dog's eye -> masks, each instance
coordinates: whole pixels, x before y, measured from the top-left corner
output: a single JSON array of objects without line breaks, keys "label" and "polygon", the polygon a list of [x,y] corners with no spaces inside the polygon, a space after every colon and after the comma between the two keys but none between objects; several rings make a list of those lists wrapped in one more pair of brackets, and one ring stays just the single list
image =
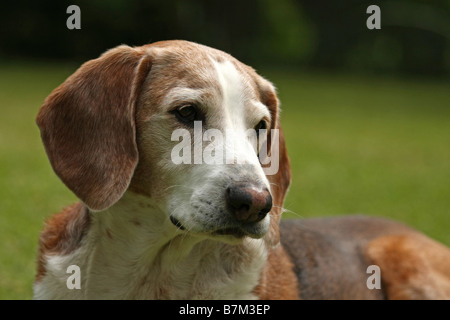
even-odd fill
[{"label": "dog's eye", "polygon": [[198,113],[196,108],[195,105],[190,104],[187,104],[180,106],[175,110],[175,114],[180,121],[187,123],[187,122],[191,122],[195,120],[198,120]]},{"label": "dog's eye", "polygon": [[259,130],[264,129],[268,128],[267,127],[266,122],[263,120],[261,120],[255,127],[256,133],[258,137],[259,135]]}]

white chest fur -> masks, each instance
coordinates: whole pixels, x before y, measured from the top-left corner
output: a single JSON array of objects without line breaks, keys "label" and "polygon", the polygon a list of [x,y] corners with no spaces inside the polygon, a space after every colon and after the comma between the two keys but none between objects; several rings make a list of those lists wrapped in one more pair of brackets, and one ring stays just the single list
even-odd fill
[{"label": "white chest fur", "polygon": [[[191,235],[176,229],[165,214],[154,205],[135,195],[127,195],[113,207],[103,212],[94,213],[89,231],[79,248],[67,255],[46,256],[46,274],[34,287],[35,299],[250,299],[255,298],[252,293],[259,280],[259,276],[266,258],[265,241],[246,238],[237,244],[228,244],[197,235]],[[73,264],[79,267],[80,289],[68,289],[67,280],[72,274],[67,272],[67,268]]]}]

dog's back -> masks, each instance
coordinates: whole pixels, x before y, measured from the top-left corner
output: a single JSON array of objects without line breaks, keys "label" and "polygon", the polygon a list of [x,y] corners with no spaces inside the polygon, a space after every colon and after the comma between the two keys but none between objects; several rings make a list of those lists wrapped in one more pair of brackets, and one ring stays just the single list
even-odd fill
[{"label": "dog's back", "polygon": [[[294,270],[298,280],[300,299],[377,299],[390,298],[405,299],[409,298],[422,299],[450,299],[450,251],[444,246],[428,238],[416,231],[400,223],[386,219],[357,215],[331,218],[286,219],[281,222],[281,242],[294,265]],[[372,265],[378,267],[381,285],[380,290],[368,285],[368,279],[375,275]]]}]

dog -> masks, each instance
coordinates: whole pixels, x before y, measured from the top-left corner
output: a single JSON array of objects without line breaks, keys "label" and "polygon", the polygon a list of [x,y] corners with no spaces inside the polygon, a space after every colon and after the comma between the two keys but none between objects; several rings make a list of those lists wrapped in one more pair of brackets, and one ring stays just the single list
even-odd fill
[{"label": "dog", "polygon": [[[46,98],[36,118],[43,143],[51,165],[58,177],[81,200],[48,219],[39,239],[38,264],[34,286],[34,299],[399,299],[450,299],[450,250],[444,245],[403,224],[385,219],[361,216],[345,216],[336,218],[281,220],[283,202],[291,180],[290,163],[280,122],[279,102],[274,86],[251,68],[224,52],[188,41],[172,40],[136,47],[121,45],[84,64]],[[229,163],[194,163],[191,157],[195,151],[205,151],[208,145],[195,146],[199,138],[186,142],[182,149],[192,163],[175,163],[173,156],[180,139],[172,139],[176,130],[193,135],[200,124],[202,134],[211,129],[228,133],[227,141],[233,141],[233,148],[225,148],[231,159]],[[258,153],[245,133],[247,129],[255,130],[259,142],[278,155],[278,166],[275,174],[267,174]],[[381,285],[373,289],[369,266],[377,267]],[[75,266],[79,272],[76,280],[71,270]],[[70,286],[72,280],[78,282],[77,286]]]}]

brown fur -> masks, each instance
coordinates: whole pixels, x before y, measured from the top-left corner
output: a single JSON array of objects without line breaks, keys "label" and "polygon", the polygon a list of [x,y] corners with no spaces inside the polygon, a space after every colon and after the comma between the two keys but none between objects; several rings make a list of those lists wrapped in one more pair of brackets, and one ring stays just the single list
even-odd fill
[{"label": "brown fur", "polygon": [[278,246],[270,249],[267,262],[262,272],[259,285],[255,288],[254,292],[261,300],[294,300],[299,299],[299,291],[298,282],[293,271],[293,265],[282,246]]},{"label": "brown fur", "polygon": [[279,226],[285,197],[290,184],[291,175],[290,161],[288,155],[283,132],[280,126],[280,130],[279,141],[279,169],[276,175],[268,176],[268,178],[271,184],[273,203],[273,207],[270,213],[271,217],[271,226],[267,237],[266,238],[269,245],[277,245],[280,241],[280,235]]},{"label": "brown fur", "polygon": [[[282,220],[281,225],[281,241],[294,265],[294,270],[299,282],[299,291],[301,299],[449,299],[450,277],[450,250],[445,246],[400,223],[385,219],[355,215],[331,218],[321,218],[294,220]],[[381,289],[367,289],[366,282],[369,276],[366,271],[369,265],[376,265],[380,267]]]},{"label": "brown fur", "polygon": [[45,274],[45,255],[62,255],[71,253],[79,247],[84,236],[87,232],[90,225],[90,214],[86,207],[81,203],[78,203],[66,208],[61,212],[54,215],[46,222],[45,228],[41,233],[39,240],[38,269],[36,279],[38,282]]},{"label": "brown fur", "polygon": [[151,65],[148,58],[129,47],[122,46],[107,52],[97,59],[87,62],[71,76],[46,99],[38,115],[37,120],[46,151],[54,170],[64,183],[85,203],[92,209],[97,210],[106,209],[119,199],[127,189],[138,160],[138,154],[135,138],[135,104],[143,81]]},{"label": "brown fur", "polygon": [[450,299],[450,252],[448,248],[439,243],[420,234],[412,235],[387,235],[374,240],[368,244],[367,251],[367,255],[372,259],[373,263],[379,266],[382,274],[386,292],[390,299]]}]

